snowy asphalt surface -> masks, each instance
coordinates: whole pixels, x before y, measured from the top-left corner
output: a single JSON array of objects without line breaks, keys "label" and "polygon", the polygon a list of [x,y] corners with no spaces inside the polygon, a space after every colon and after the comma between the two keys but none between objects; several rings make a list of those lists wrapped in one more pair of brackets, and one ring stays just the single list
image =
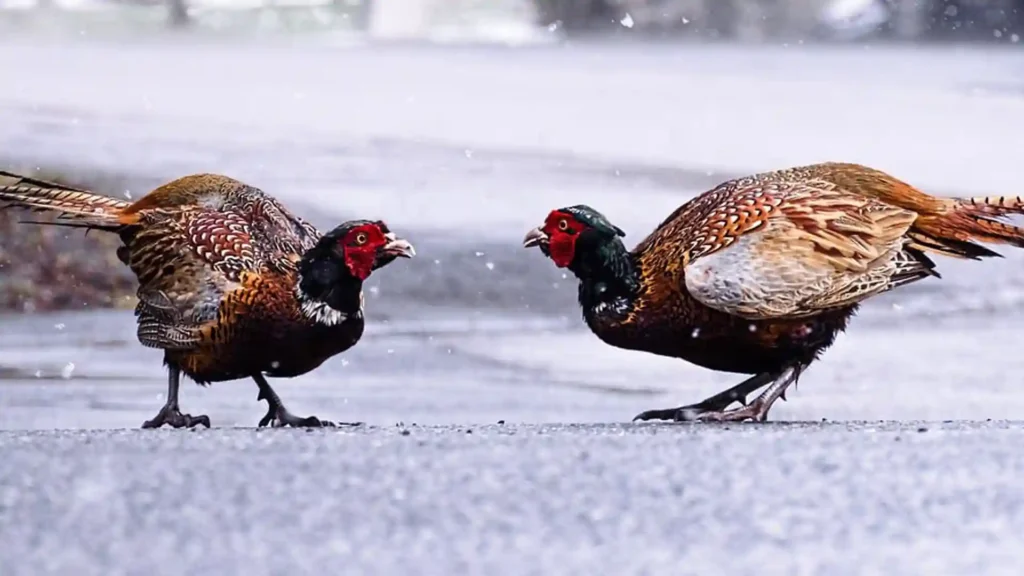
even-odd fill
[{"label": "snowy asphalt surface", "polygon": [[1019,423],[943,424],[909,422],[715,426],[602,425],[397,427],[351,431],[223,430],[193,432],[75,431],[0,434],[0,504],[5,528],[0,560],[5,575],[237,574],[260,575],[323,574],[759,574],[782,575],[913,574],[1019,574],[1023,523],[1024,425]]},{"label": "snowy asphalt surface", "polygon": [[118,170],[139,177],[134,197],[162,179],[209,169],[265,187],[323,228],[348,217],[382,217],[416,244],[419,257],[374,274],[367,292],[369,327],[361,344],[313,373],[276,386],[294,412],[368,423],[364,429],[315,432],[249,430],[263,412],[248,381],[182,389],[182,409],[211,416],[215,429],[196,432],[135,430],[160,407],[165,384],[157,353],[137,345],[130,312],[89,312],[0,317],[0,574],[405,574],[1015,574],[1024,553],[1023,427],[1022,414],[1024,256],[986,262],[939,261],[943,276],[874,300],[771,417],[797,423],[723,427],[626,424],[640,410],[697,401],[737,380],[674,360],[608,348],[581,327],[573,283],[536,253],[519,248],[522,235],[553,207],[586,201],[606,213],[635,242],[679,203],[729,175],[831,159],[870,163],[939,194],[1019,194],[1024,128],[1024,68],[1018,51],[595,46],[506,49],[471,47],[177,46],[160,41],[128,46],[90,42],[66,45],[9,41],[0,45],[0,70],[16,79],[0,91],[0,139],[7,162]]}]

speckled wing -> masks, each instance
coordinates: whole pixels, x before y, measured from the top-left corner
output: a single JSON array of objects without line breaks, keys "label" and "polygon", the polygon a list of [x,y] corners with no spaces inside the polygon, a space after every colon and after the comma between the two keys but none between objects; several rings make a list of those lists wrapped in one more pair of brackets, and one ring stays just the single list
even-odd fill
[{"label": "speckled wing", "polygon": [[290,286],[300,255],[320,238],[315,228],[290,215],[274,201],[265,196],[256,202],[223,206],[218,210],[194,207],[166,214],[156,210],[143,216],[143,225],[130,245],[129,264],[140,278],[138,314],[140,340],[144,345],[169,350],[189,350],[231,338],[234,324],[260,303],[259,299],[266,296],[270,276]]},{"label": "speckled wing", "polygon": [[140,228],[126,248],[127,263],[139,277],[139,303],[136,308],[139,323],[138,336],[143,345],[170,350],[184,350],[196,347],[202,340],[201,328],[218,320],[220,307],[225,295],[239,288],[244,272],[256,272],[263,257],[253,241],[250,221],[233,211],[216,211],[200,208],[187,208],[169,213],[151,211],[143,215]]},{"label": "speckled wing", "polygon": [[917,217],[916,213],[840,189],[826,181],[808,180],[793,182],[758,182],[748,187],[736,187],[696,224],[685,256],[684,285],[689,294],[708,307],[748,319],[769,319],[808,316],[833,308],[849,306],[898,285],[931,275],[927,262],[904,250],[906,232]]},{"label": "speckled wing", "polygon": [[253,236],[258,238],[257,245],[264,247],[264,259],[261,264],[283,271],[293,271],[297,258],[315,245],[321,236],[315,227],[290,212],[276,199],[254,188],[250,188],[248,195],[230,206],[240,214],[250,223]]}]

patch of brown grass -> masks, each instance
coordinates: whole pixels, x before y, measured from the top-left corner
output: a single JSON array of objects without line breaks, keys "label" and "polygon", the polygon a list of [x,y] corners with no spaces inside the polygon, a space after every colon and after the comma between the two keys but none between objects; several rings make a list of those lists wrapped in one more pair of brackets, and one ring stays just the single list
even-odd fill
[{"label": "patch of brown grass", "polygon": [[[113,234],[60,227],[35,225],[18,222],[22,220],[47,220],[46,215],[16,209],[0,210],[0,310],[33,312],[93,308],[133,307],[135,303],[136,278],[117,258],[115,251],[120,244],[119,238]],[[120,197],[130,185],[130,177],[92,172],[26,168],[22,166],[10,166],[7,170]]]}]

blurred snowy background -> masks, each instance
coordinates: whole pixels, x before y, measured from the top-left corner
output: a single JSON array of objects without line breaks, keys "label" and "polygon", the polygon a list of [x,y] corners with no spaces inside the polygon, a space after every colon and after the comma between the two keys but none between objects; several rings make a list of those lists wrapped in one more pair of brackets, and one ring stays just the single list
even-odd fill
[{"label": "blurred snowy background", "polygon": [[[320,227],[351,217],[380,217],[416,244],[419,257],[374,274],[368,288],[369,328],[362,344],[317,371],[279,387],[296,411],[320,405],[323,416],[371,422],[625,421],[642,409],[698,400],[737,380],[674,360],[609,348],[585,330],[575,303],[575,284],[536,252],[520,249],[521,237],[552,208],[584,201],[607,214],[636,243],[677,205],[724,179],[755,171],[836,159],[874,165],[936,194],[1020,194],[1024,137],[1024,55],[1018,50],[1020,0],[958,2],[855,0],[458,0],[190,1],[0,0],[0,164],[22,171],[38,167],[92,182],[96,174],[115,175],[101,191],[138,197],[163,180],[209,170],[235,176],[273,193]],[[795,419],[1020,418],[1024,405],[1015,377],[1024,367],[1019,347],[1024,296],[1024,258],[1004,248],[1007,259],[980,263],[941,260],[942,280],[930,280],[872,301],[774,417]],[[59,310],[28,315],[13,309],[0,318],[0,428],[137,427],[160,403],[166,381],[158,353],[138,345],[129,311]],[[251,382],[183,389],[183,409],[210,413],[216,425],[253,425],[261,413]],[[0,253],[0,289],[11,279],[3,259],[25,256]]]},{"label": "blurred snowy background", "polygon": [[222,34],[245,34],[275,32],[324,35],[344,38],[495,42],[515,44],[550,42],[583,36],[752,41],[804,41],[811,39],[846,41],[873,38],[909,40],[985,40],[1017,43],[1021,33],[1023,0],[1,0],[0,11],[7,33],[147,33],[161,27],[188,28]]}]

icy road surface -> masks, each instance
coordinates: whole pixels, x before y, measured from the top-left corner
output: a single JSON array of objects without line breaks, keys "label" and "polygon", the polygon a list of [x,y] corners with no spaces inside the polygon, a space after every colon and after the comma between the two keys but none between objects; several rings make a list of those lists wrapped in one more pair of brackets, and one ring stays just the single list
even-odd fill
[{"label": "icy road surface", "polygon": [[225,430],[178,433],[171,431],[0,433],[0,502],[3,506],[4,542],[0,556],[5,575],[74,574],[78,576],[209,574],[268,576],[304,574],[374,575],[566,575],[757,574],[775,576],[812,575],[1016,575],[1023,560],[1024,494],[1019,480],[1024,471],[1024,430],[1020,424],[939,424],[909,422],[739,426],[498,425],[367,429],[359,431]]}]

